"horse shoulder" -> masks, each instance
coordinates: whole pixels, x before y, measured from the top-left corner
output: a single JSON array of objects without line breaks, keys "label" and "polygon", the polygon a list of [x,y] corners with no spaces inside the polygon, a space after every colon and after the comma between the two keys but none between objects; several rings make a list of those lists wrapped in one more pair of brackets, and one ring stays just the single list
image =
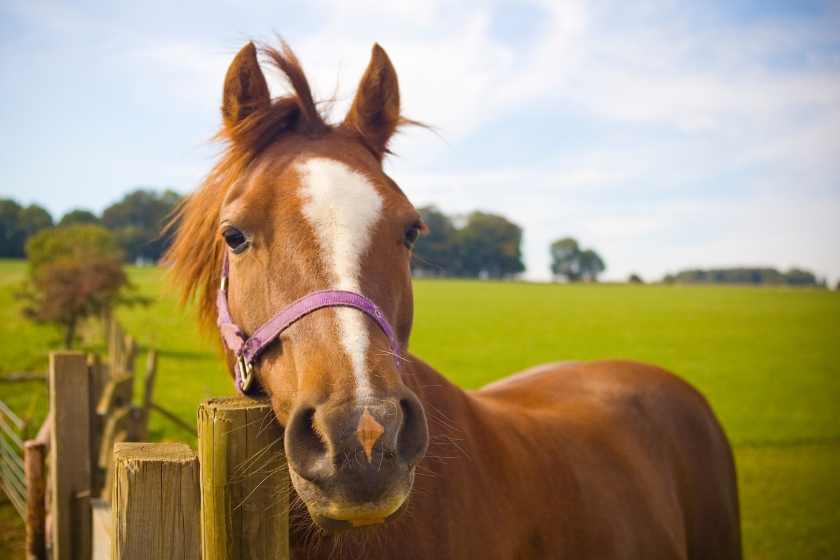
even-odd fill
[{"label": "horse shoulder", "polygon": [[629,413],[654,424],[663,421],[672,424],[676,416],[684,416],[702,420],[717,425],[713,412],[703,395],[688,383],[664,369],[648,364],[616,360],[591,362],[558,362],[537,366],[491,383],[471,394],[480,401],[491,403],[494,408],[515,410],[520,413],[553,411],[564,421],[586,420],[592,414],[597,414],[604,420],[611,418],[626,420]]},{"label": "horse shoulder", "polygon": [[627,361],[601,361],[597,362],[562,362],[535,367],[484,387],[471,395],[508,424],[528,431],[523,436],[534,450],[543,450],[550,460],[564,461],[573,471],[580,491],[579,499],[591,509],[592,517],[624,537],[625,547],[641,546],[635,519],[648,519],[647,530],[656,525],[661,531],[658,542],[668,542],[669,551],[688,550],[688,558],[701,557],[739,558],[738,507],[732,453],[722,429],[705,398],[688,383],[660,367]]}]

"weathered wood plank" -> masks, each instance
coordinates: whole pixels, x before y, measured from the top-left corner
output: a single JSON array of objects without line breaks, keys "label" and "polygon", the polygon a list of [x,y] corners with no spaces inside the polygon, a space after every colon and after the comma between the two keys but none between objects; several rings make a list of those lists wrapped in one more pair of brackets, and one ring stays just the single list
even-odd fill
[{"label": "weathered wood plank", "polygon": [[99,399],[106,383],[102,377],[101,360],[97,354],[88,354],[89,380],[89,404],[91,408],[89,413],[91,477],[91,496],[99,496],[104,479],[103,472],[98,466],[98,457],[103,420],[96,410]]},{"label": "weathered wood plank", "polygon": [[112,513],[110,504],[106,500],[99,498],[91,498],[92,518],[92,560],[111,560],[112,538]]},{"label": "weathered wood plank", "polygon": [[200,560],[199,495],[199,468],[196,454],[184,443],[117,443],[114,449],[114,488],[112,502],[112,560],[132,560],[168,558],[183,560]]},{"label": "weathered wood plank", "polygon": [[207,400],[199,407],[198,420],[202,492],[202,541],[205,560],[288,559],[288,508],[287,467],[283,449],[282,430],[277,423],[267,400],[257,400],[244,397],[226,397]]},{"label": "weathered wood plank", "polygon": [[[101,439],[101,445],[99,453],[98,462],[99,467],[109,469],[113,456],[113,445],[119,441],[126,441],[131,432],[131,424],[133,421],[132,410],[130,406],[123,406],[112,413],[106,420]],[[117,434],[125,432],[122,440],[117,439]]]},{"label": "weathered wood plank", "polygon": [[24,453],[26,484],[26,537],[25,548],[27,560],[47,560],[46,541],[46,479],[45,462],[47,450],[47,443],[31,440],[25,443]]},{"label": "weathered wood plank", "polygon": [[101,416],[106,417],[111,414],[114,410],[131,404],[132,400],[134,379],[132,374],[118,374],[106,383],[96,409],[97,413]]},{"label": "weathered wood plank", "polygon": [[150,349],[147,354],[146,369],[144,384],[143,404],[139,412],[139,417],[136,428],[136,437],[138,441],[144,441],[147,439],[149,418],[153,403],[153,391],[157,368],[157,353],[154,349]]},{"label": "weathered wood plank", "polygon": [[51,352],[50,357],[50,403],[52,415],[50,455],[51,505],[53,544],[53,560],[89,560],[91,556],[90,497],[91,481],[89,416],[90,412],[89,373],[86,354],[82,352]]}]

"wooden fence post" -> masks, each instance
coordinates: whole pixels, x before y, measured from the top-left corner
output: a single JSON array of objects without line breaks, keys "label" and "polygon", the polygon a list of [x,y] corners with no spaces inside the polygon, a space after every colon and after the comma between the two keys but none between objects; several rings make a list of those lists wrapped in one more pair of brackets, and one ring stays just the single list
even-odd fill
[{"label": "wooden fence post", "polygon": [[150,349],[147,354],[146,369],[146,375],[144,381],[144,385],[143,402],[137,424],[137,433],[135,434],[138,441],[146,441],[148,434],[148,425],[150,413],[153,402],[153,391],[157,368],[157,353],[154,349]]},{"label": "wooden fence post", "polygon": [[91,512],[89,502],[91,489],[90,410],[89,371],[86,354],[82,352],[50,352],[50,404],[52,415],[50,459],[51,496],[51,506],[53,543],[52,556],[53,560],[91,560]]},{"label": "wooden fence post", "polygon": [[199,455],[201,468],[202,514],[202,539],[204,560],[250,560],[288,559],[288,473],[283,444],[282,431],[267,400],[257,400],[244,397],[224,397],[207,400],[198,408]]},{"label": "wooden fence post", "polygon": [[105,499],[111,498],[114,471],[111,467],[113,456],[113,445],[117,442],[134,441],[133,426],[135,424],[132,412],[133,374],[122,373],[115,375],[106,383],[96,409],[99,420],[100,432],[98,442],[99,447],[96,451],[95,455],[97,459],[93,467],[101,476],[101,483],[99,487],[99,495]]},{"label": "wooden fence post", "polygon": [[92,560],[111,560],[112,550],[112,510],[108,501],[101,498],[91,498],[92,520]]},{"label": "wooden fence post", "polygon": [[97,465],[99,448],[99,438],[102,428],[102,420],[96,410],[98,403],[104,384],[102,378],[101,362],[99,356],[95,354],[88,354],[89,382],[89,411],[90,433],[91,477],[91,496],[98,496],[101,490],[104,478],[100,470]]},{"label": "wooden fence post", "polygon": [[161,559],[200,560],[199,469],[196,454],[185,443],[116,443],[114,449],[114,486],[112,502],[112,560],[146,560]]},{"label": "wooden fence post", "polygon": [[45,461],[48,443],[34,440],[25,442],[24,451],[25,475],[27,483],[26,500],[26,537],[25,550],[26,560],[47,560],[46,543],[46,496]]}]

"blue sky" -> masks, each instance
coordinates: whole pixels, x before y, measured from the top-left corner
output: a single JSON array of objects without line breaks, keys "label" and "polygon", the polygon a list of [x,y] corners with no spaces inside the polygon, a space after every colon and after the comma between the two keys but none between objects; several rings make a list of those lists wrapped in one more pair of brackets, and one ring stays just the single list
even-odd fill
[{"label": "blue sky", "polygon": [[337,1],[72,2],[0,0],[0,196],[41,204],[57,217],[74,207],[100,211],[138,186],[190,191],[213,162],[213,148],[205,142],[218,128],[222,80],[232,57],[247,40],[281,34],[297,52],[316,89],[324,98],[339,92],[333,119],[342,119],[376,40],[387,50],[399,73],[405,115],[437,127],[439,135],[417,128],[398,136],[386,168],[416,205],[434,203],[450,214],[479,209],[503,214],[523,226],[527,278],[548,279],[549,242],[570,235],[601,253],[608,266],[604,278],[624,280],[633,271],[650,281],[687,267],[746,266],[806,267],[835,283],[840,277],[840,7],[832,2],[709,2],[651,1],[455,2]]}]

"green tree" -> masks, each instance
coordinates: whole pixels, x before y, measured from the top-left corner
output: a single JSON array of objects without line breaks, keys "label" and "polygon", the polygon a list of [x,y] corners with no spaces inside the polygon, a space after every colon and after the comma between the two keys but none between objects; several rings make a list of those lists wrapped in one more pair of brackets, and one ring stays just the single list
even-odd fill
[{"label": "green tree", "polygon": [[423,221],[429,230],[427,234],[420,237],[414,246],[412,258],[412,271],[431,276],[446,276],[457,275],[461,267],[457,243],[457,231],[450,218],[433,206],[418,209]]},{"label": "green tree", "polygon": [[65,348],[71,349],[79,321],[87,317],[96,315],[120,302],[132,302],[141,299],[124,296],[122,290],[130,287],[122,266],[122,256],[108,232],[100,226],[85,224],[76,224],[65,228],[45,230],[32,237],[26,244],[26,252],[29,259],[29,278],[17,296],[24,301],[23,312],[26,317],[39,322],[53,323],[62,329]]},{"label": "green tree", "polygon": [[462,275],[496,278],[508,276],[524,271],[520,248],[523,229],[501,216],[476,211],[469,215],[466,225],[458,232],[458,246],[462,266],[461,271]]},{"label": "green tree", "polygon": [[140,258],[158,261],[168,247],[177,228],[164,231],[168,216],[181,199],[180,195],[170,190],[160,194],[150,190],[141,189],[128,194],[121,201],[110,206],[103,211],[101,222],[105,227],[113,232],[117,244],[124,252],[126,259],[130,261]]},{"label": "green tree", "polygon": [[582,275],[581,270],[579,242],[572,238],[565,238],[556,241],[551,245],[550,250],[552,258],[551,271],[556,276],[565,276],[570,281],[576,281],[580,279]]},{"label": "green tree", "polygon": [[21,208],[17,202],[9,199],[0,199],[0,257],[7,258],[20,258],[24,256],[24,250],[25,236],[23,230],[20,228],[19,219]]},{"label": "green tree", "polygon": [[556,276],[564,276],[571,282],[587,279],[596,282],[598,274],[605,270],[605,264],[599,255],[592,249],[582,250],[576,240],[572,238],[563,238],[553,243],[550,248],[552,258],[551,271]]},{"label": "green tree", "polygon": [[593,250],[589,249],[581,253],[581,268],[584,277],[592,281],[597,281],[597,275],[601,273],[606,269],[605,264],[599,255]]},{"label": "green tree", "polygon": [[774,285],[785,284],[818,286],[816,276],[811,272],[794,268],[786,273],[782,273],[773,268],[734,268],[732,269],[712,269],[708,270],[696,269],[682,271],[671,277],[675,283],[684,283],[688,284],[699,283],[755,284],[769,284]]},{"label": "green tree", "polygon": [[8,199],[0,199],[0,257],[11,258],[23,258],[25,254],[24,244],[28,238],[38,232],[53,225],[52,217],[46,210],[37,205],[21,206],[15,201]]},{"label": "green tree", "polygon": [[784,275],[786,283],[794,285],[817,285],[817,281],[815,275],[811,272],[795,268],[793,268],[786,273]]},{"label": "green tree", "polygon": [[59,227],[66,227],[75,224],[99,224],[100,222],[99,218],[90,211],[81,209],[74,209],[65,214],[60,220],[57,225]]},{"label": "green tree", "polygon": [[51,215],[43,208],[37,205],[32,204],[20,210],[20,215],[19,222],[21,227],[25,233],[27,238],[34,235],[42,230],[53,226],[53,220]]}]

